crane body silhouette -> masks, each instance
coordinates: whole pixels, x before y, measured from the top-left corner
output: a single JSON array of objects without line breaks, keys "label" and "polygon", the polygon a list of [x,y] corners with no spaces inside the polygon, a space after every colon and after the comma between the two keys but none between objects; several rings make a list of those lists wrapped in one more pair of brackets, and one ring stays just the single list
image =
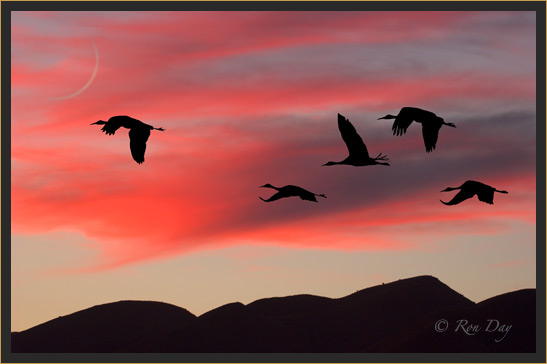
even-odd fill
[{"label": "crane body silhouette", "polygon": [[480,201],[490,204],[493,204],[494,194],[496,192],[501,193],[508,194],[508,192],[503,190],[498,190],[493,187],[477,181],[468,180],[458,187],[448,187],[440,192],[452,191],[459,189],[460,191],[449,202],[445,202],[440,200],[443,204],[448,205],[454,205],[458,204],[467,199],[471,198],[476,195]]},{"label": "crane body silhouette", "polygon": [[350,122],[350,121],[340,114],[338,114],[338,127],[342,137],[349,151],[349,156],[344,160],[337,162],[330,161],[322,165],[324,166],[341,165],[364,166],[379,164],[390,166],[388,157],[380,153],[376,158],[371,158],[369,154],[366,146],[354,127]]},{"label": "crane body silhouette", "polygon": [[140,164],[144,162],[144,156],[146,149],[146,143],[152,130],[164,131],[166,129],[160,128],[156,128],[141,121],[127,116],[113,116],[107,121],[100,120],[89,125],[104,125],[101,130],[108,135],[114,135],[117,130],[121,127],[129,129],[130,148],[133,159]]},{"label": "crane body silhouette", "polygon": [[267,202],[271,202],[282,198],[291,197],[299,197],[303,200],[318,202],[315,196],[326,198],[325,194],[315,194],[302,188],[298,186],[291,185],[287,185],[282,187],[276,187],[270,184],[266,184],[259,187],[270,188],[279,191],[268,199],[264,199],[261,197],[259,197],[262,201]]},{"label": "crane body silhouette", "polygon": [[422,124],[422,133],[426,150],[428,153],[434,150],[438,139],[438,135],[440,128],[444,125],[452,127],[457,127],[452,123],[448,123],[444,121],[444,119],[429,111],[414,107],[403,107],[400,111],[397,116],[389,114],[377,120],[386,119],[395,119],[392,127],[393,135],[399,136],[405,134],[408,128],[413,121],[415,121]]}]

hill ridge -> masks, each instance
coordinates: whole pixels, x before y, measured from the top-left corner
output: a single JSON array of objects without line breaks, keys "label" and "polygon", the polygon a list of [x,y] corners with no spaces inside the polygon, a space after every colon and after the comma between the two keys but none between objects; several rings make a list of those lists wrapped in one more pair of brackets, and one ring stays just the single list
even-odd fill
[{"label": "hill ridge", "polygon": [[[456,352],[463,352],[467,350],[506,351],[516,350],[520,352],[530,350],[535,341],[535,332],[521,327],[535,327],[535,289],[520,290],[496,296],[475,304],[433,276],[418,276],[369,287],[339,298],[331,298],[306,294],[258,299],[247,304],[234,302],[223,305],[197,316],[185,309],[168,303],[153,301],[124,300],[98,305],[57,318],[23,331],[12,333],[12,352],[362,352],[433,351],[441,349]],[[514,325],[521,326],[518,339],[510,335],[503,345],[496,346],[479,340],[469,342],[453,335],[440,335],[432,329],[436,319],[461,315],[482,319],[494,311],[500,318],[515,321]],[[517,303],[518,307],[506,308]],[[445,338],[451,338],[447,344]]]}]

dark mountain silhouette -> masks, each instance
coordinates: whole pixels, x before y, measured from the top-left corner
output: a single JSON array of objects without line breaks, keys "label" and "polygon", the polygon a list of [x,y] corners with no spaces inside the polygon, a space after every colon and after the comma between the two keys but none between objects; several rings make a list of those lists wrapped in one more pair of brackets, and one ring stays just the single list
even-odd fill
[{"label": "dark mountain silhouette", "polygon": [[[261,299],[247,305],[232,303],[217,308],[198,317],[181,308],[163,303],[125,301],[98,306],[50,321],[19,333],[12,333],[12,352],[19,352],[236,352],[279,352],[283,353],[314,352],[533,352],[535,347],[535,289],[512,292],[475,304],[432,276],[420,276],[364,289],[348,296],[336,299],[306,295]],[[495,332],[468,337],[460,332],[435,332],[435,323],[441,319],[447,320],[452,327],[462,317],[472,322],[485,323],[487,319],[497,319],[502,324],[511,324],[512,328],[503,340],[497,344]]]},{"label": "dark mountain silhouette", "polygon": [[194,315],[182,308],[167,303],[135,301],[121,301],[119,302],[95,306],[69,315],[57,318],[19,333],[12,333],[12,351],[31,352],[125,352],[125,347],[133,351],[133,344],[142,337],[184,326],[197,319]]},{"label": "dark mountain silhouette", "polygon": [[[430,314],[417,320],[407,328],[385,338],[380,342],[364,350],[370,352],[514,352],[535,352],[536,311],[535,306],[536,294],[535,289],[525,289],[497,296],[481,302],[472,308],[455,310]],[[446,331],[441,333],[431,329],[438,321],[445,319],[448,323]],[[478,332],[470,328],[467,334],[463,331],[463,327],[478,326]],[[503,329],[507,329],[507,325],[512,325],[506,335]]]}]

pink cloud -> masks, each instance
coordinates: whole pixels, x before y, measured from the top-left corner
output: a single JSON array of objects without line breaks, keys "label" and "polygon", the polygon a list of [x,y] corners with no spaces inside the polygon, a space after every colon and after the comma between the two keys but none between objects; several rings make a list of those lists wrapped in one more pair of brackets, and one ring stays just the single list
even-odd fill
[{"label": "pink cloud", "polygon": [[[317,157],[317,164],[308,166],[311,175],[327,179],[304,186],[321,193],[326,193],[330,198],[317,204],[285,199],[275,204],[265,204],[257,198],[271,193],[257,186],[275,180],[289,183],[303,177],[298,164],[283,163],[283,157],[299,153],[297,144],[279,154],[278,142],[264,142],[260,139],[247,138],[248,131],[222,126],[209,129],[210,137],[188,141],[191,154],[177,153],[177,138],[165,139],[163,134],[155,133],[148,142],[152,145],[166,143],[164,151],[156,154],[151,146],[145,166],[136,165],[130,158],[125,132],[108,139],[97,130],[89,130],[105,140],[99,155],[58,148],[49,153],[40,153],[40,148],[14,146],[13,158],[20,163],[29,163],[25,170],[14,169],[12,192],[12,217],[14,233],[36,233],[67,228],[77,229],[98,242],[102,250],[102,260],[99,265],[121,264],[162,256],[247,242],[330,249],[400,250],[415,248],[404,239],[404,235],[422,225],[436,224],[437,228],[428,233],[460,232],[462,221],[467,227],[466,232],[495,233],[495,228],[488,229],[487,220],[535,220],[533,199],[521,205],[499,200],[501,208],[495,210],[476,201],[465,206],[447,209],[439,203],[441,184],[433,191],[427,185],[400,200],[388,197],[384,202],[345,203],[336,201],[345,194],[339,191],[332,195],[332,187],[343,184],[339,173],[372,173],[373,169],[356,169],[330,170],[319,165],[324,161]],[[518,186],[528,194],[534,192],[533,175],[523,180],[491,180],[501,186]],[[285,164],[290,167],[280,175],[269,168]],[[346,154],[344,145],[339,140],[336,153]],[[110,141],[122,137],[123,143],[119,149]],[[275,130],[281,140],[283,132]]]},{"label": "pink cloud", "polygon": [[[62,37],[49,33],[39,34],[30,26],[16,26],[12,40],[20,49],[12,67],[13,113],[12,146],[12,225],[14,233],[37,233],[74,228],[98,242],[102,254],[96,266],[104,268],[191,251],[245,243],[328,249],[396,250],[419,249],[419,244],[405,236],[416,233],[431,237],[461,233],[494,234],[511,219],[535,223],[535,171],[526,160],[522,163],[505,156],[518,150],[524,159],[533,130],[509,144],[503,133],[487,129],[508,117],[502,114],[495,120],[481,120],[485,130],[473,133],[468,122],[455,130],[441,130],[438,150],[426,156],[419,125],[412,126],[404,137],[392,137],[390,123],[375,120],[386,112],[394,113],[404,105],[467,105],[474,102],[498,105],[534,103],[536,86],[522,80],[522,74],[479,68],[475,71],[454,67],[441,72],[409,72],[411,68],[376,74],[374,68],[364,73],[359,60],[351,60],[346,64],[310,62],[310,70],[301,74],[286,59],[294,49],[309,47],[318,55],[336,45],[382,44],[398,46],[412,41],[431,42],[452,37],[463,24],[475,24],[482,15],[473,13],[388,13],[367,14],[238,14],[231,20],[219,13],[195,13],[181,22],[181,14],[136,14],[134,21],[123,22],[118,18],[105,16],[93,33]],[[393,159],[392,167],[334,168],[320,167],[327,160],[343,159],[347,152],[336,126],[336,111],[348,115],[374,155],[382,151]],[[124,113],[168,130],[151,133],[144,166],[132,161],[126,129],[109,138],[89,123]],[[447,210],[438,200],[446,182],[457,184],[468,178],[485,179],[512,192],[493,207],[474,201]],[[257,198],[272,192],[257,188],[265,183],[296,184],[330,197],[316,204],[290,199],[266,205]],[[46,99],[85,82],[94,64],[89,39],[94,39],[101,55],[99,72],[93,84],[81,96],[56,103]],[[240,56],[243,68],[234,74],[223,69]],[[95,17],[68,17],[70,21],[92,27]],[[474,119],[456,108],[440,108],[440,113]],[[267,54],[277,57],[286,67],[276,67]],[[23,61],[26,54],[35,54],[37,61]],[[60,15],[38,14],[44,21]],[[262,32],[251,32],[260,23]],[[503,143],[504,151],[492,148]],[[408,185],[396,186],[403,179]],[[427,174],[428,181],[417,178]]]}]

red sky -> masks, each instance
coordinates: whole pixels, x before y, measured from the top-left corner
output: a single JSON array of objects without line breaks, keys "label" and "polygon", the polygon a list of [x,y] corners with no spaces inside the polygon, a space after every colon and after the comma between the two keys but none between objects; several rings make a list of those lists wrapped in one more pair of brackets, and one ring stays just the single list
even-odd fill
[{"label": "red sky", "polygon": [[[244,243],[350,250],[415,250],[443,235],[498,234],[513,221],[535,226],[535,59],[534,14],[497,12],[363,13],[214,13],[137,13],[126,17],[118,13],[51,13],[14,14],[12,29],[12,226],[14,234],[33,234],[67,230],[78,231],[97,242],[100,256],[91,268],[110,267],[153,258]],[[419,125],[412,125],[404,138],[391,135],[391,122],[376,120],[405,106],[423,106],[457,125],[457,129],[441,128],[437,150],[425,154]],[[363,138],[371,154],[386,153],[392,161],[391,167],[321,167],[328,160],[342,160],[347,152],[336,127],[337,112],[349,118]],[[130,156],[126,129],[109,138],[89,123],[116,115],[129,115],[167,131],[151,133],[144,165],[137,165]],[[452,196],[438,192],[448,186],[456,187],[468,179],[479,180],[511,193],[497,196],[492,207],[474,200],[449,208],[438,201]],[[257,198],[270,196],[271,190],[257,188],[267,182],[276,185],[295,184],[329,197],[317,204],[296,200],[283,200],[267,205]],[[87,81],[95,63],[91,41],[95,41],[100,57],[98,74],[89,88],[78,97],[54,102],[51,98],[72,93]]]}]

